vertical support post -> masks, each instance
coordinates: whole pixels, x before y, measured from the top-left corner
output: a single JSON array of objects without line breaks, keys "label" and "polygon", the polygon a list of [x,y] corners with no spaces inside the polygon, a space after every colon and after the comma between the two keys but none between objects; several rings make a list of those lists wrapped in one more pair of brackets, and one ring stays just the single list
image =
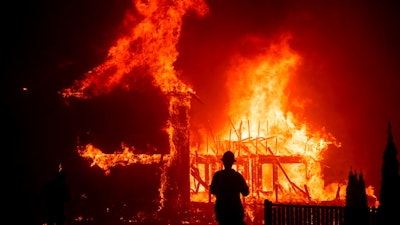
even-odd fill
[{"label": "vertical support post", "polygon": [[190,166],[189,123],[190,93],[179,92],[181,93],[171,93],[169,101],[170,123],[169,129],[170,159],[166,166],[166,181],[163,195],[165,196],[165,203],[163,211],[163,217],[171,223],[178,223],[184,220],[187,220],[187,215],[190,210]]},{"label": "vertical support post", "polygon": [[273,162],[272,167],[273,165],[273,186],[275,193],[275,199],[276,197],[275,201],[277,202],[279,201],[278,196],[278,189],[279,191],[278,182],[278,166],[276,162]]}]

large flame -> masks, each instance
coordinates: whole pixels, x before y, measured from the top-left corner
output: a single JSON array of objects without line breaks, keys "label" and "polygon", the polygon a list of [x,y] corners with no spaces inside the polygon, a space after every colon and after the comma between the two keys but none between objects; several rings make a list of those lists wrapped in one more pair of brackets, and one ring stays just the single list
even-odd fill
[{"label": "large flame", "polygon": [[[337,144],[335,138],[325,130],[313,131],[308,130],[307,125],[296,121],[292,113],[286,110],[288,98],[287,90],[290,77],[295,74],[296,68],[300,65],[301,57],[292,50],[289,45],[290,35],[285,34],[267,47],[259,46],[263,50],[254,56],[245,56],[238,54],[233,56],[231,66],[227,72],[227,87],[230,99],[229,112],[229,118],[224,129],[216,133],[222,134],[222,139],[229,142],[221,148],[234,150],[238,157],[255,156],[266,156],[276,159],[268,163],[261,163],[262,168],[258,173],[262,173],[262,182],[261,187],[254,186],[253,194],[259,197],[258,191],[274,193],[275,196],[263,194],[263,198],[272,198],[280,201],[289,202],[299,201],[303,202],[332,200],[337,198],[338,184],[325,185],[320,162],[323,158],[323,154],[330,144]],[[237,168],[243,173],[248,170],[252,171],[245,177],[250,184],[256,175],[255,169],[256,165],[249,165]],[[204,154],[209,149],[195,149]],[[273,170],[274,165],[278,166],[276,176]],[[344,191],[343,187],[339,195],[344,198]],[[287,161],[280,158],[286,156]],[[260,160],[252,163],[260,163]]]},{"label": "large flame", "polygon": [[[73,95],[85,98],[109,92],[117,86],[122,85],[128,88],[133,85],[136,77],[148,74],[154,78],[155,86],[160,87],[163,92],[180,91],[191,91],[191,89],[178,78],[173,64],[176,60],[179,54],[176,49],[176,45],[180,38],[183,16],[190,11],[195,11],[197,15],[204,16],[208,11],[208,7],[203,0],[185,0],[181,1],[163,0],[158,0],[154,1],[133,1],[134,8],[129,11],[125,17],[123,24],[124,35],[117,40],[115,45],[109,51],[106,61],[85,74],[85,78],[76,82],[74,86],[69,89],[64,91],[65,96]],[[127,83],[123,81],[131,81],[131,83]]]},{"label": "large flame", "polygon": [[[309,187],[310,195],[313,199],[322,200],[332,199],[336,196],[334,191],[333,196],[329,196],[330,192],[323,194],[324,186],[320,165],[318,162],[322,159],[323,153],[327,148],[330,141],[328,136],[322,137],[319,132],[312,133],[308,133],[307,126],[297,122],[290,112],[285,111],[288,98],[286,90],[289,79],[296,71],[296,69],[300,62],[300,56],[291,50],[289,45],[290,35],[283,35],[279,41],[270,45],[270,46],[254,58],[243,58],[239,56],[235,59],[237,63],[231,67],[228,78],[229,94],[231,99],[230,104],[230,114],[233,121],[246,122],[239,136],[234,134],[233,139],[242,139],[258,137],[274,137],[275,141],[278,145],[270,147],[275,151],[266,152],[259,154],[270,154],[282,156],[300,156],[307,160],[305,164],[298,164],[288,165],[280,172],[285,172],[286,176],[279,176],[279,181],[282,189],[286,190],[284,198],[289,201],[295,197],[288,194],[292,188],[292,183],[302,188],[305,186]],[[273,173],[265,173],[264,176],[269,176]],[[249,152],[246,154],[255,154],[258,152]]]},{"label": "large flame", "polygon": [[[217,160],[223,152],[218,150],[235,149],[236,157],[266,157],[273,160],[261,165],[254,165],[255,161],[245,160],[245,164],[239,164],[235,167],[243,173],[250,171],[244,175],[248,183],[258,179],[252,169],[257,166],[262,173],[261,187],[252,186],[252,197],[264,199],[272,197],[271,192],[281,201],[321,201],[344,197],[344,188],[338,189],[339,184],[325,184],[320,162],[323,158],[323,154],[330,144],[336,144],[335,138],[324,130],[310,132],[307,125],[296,120],[291,112],[287,111],[288,96],[286,90],[291,76],[296,73],[296,68],[300,65],[301,57],[291,49],[289,44],[290,36],[284,35],[281,39],[265,47],[255,56],[233,55],[231,68],[226,73],[230,101],[228,121],[223,129],[216,132],[222,136],[213,137],[216,146],[214,151],[209,151],[210,145],[202,143],[206,148],[190,148],[191,163],[195,164],[191,169],[190,188],[192,192],[191,201],[208,201],[207,189],[210,175],[222,166],[219,161],[205,162],[196,161],[199,153]],[[154,1],[134,1],[134,7],[126,16],[124,22],[124,34],[109,51],[106,61],[85,74],[83,79],[76,82],[71,88],[64,90],[63,95],[67,97],[72,95],[83,99],[107,93],[117,86],[134,87],[136,78],[140,76],[151,76],[155,85],[165,94],[176,93],[194,93],[194,90],[182,81],[175,70],[174,65],[179,53],[176,48],[181,33],[183,17],[189,11],[193,11],[200,16],[204,16],[209,10],[204,0],[186,0],[180,1],[164,0]],[[135,154],[135,148],[124,146],[113,154],[106,154],[91,144],[78,147],[81,156],[92,160],[92,166],[97,165],[108,173],[112,167],[119,165],[125,166],[135,163],[150,164],[163,162],[164,169],[168,168],[178,153],[172,139],[172,135],[176,130],[171,121],[167,121],[165,130],[170,136],[170,155],[147,155]],[[190,108],[189,101],[180,99],[179,94],[169,98],[170,102],[170,115],[177,114],[176,101]],[[161,182],[160,194],[162,199],[166,181],[163,175]],[[271,178],[276,171],[276,181]],[[212,171],[207,163],[211,164]],[[204,138],[203,143],[209,139]]]},{"label": "large flame", "polygon": [[[173,65],[179,55],[176,46],[180,37],[184,15],[193,10],[198,16],[204,16],[208,11],[208,5],[202,0],[185,0],[181,1],[167,0],[158,0],[156,1],[133,1],[133,8],[126,14],[123,24],[124,35],[117,40],[115,45],[109,50],[106,61],[85,74],[83,79],[76,81],[72,87],[63,91],[63,97],[74,96],[80,98],[88,98],[109,92],[119,85],[128,88],[134,88],[135,82],[141,76],[151,76],[154,86],[158,87],[164,94],[169,95],[170,115],[174,115],[177,101],[189,108],[189,101],[182,101],[183,93],[194,94],[193,90],[179,79]],[[163,167],[164,173],[161,178],[160,196],[162,209],[164,202],[164,194],[168,187],[165,171],[172,167],[176,159],[177,151],[172,137],[176,130],[168,120],[164,129],[170,136],[170,153],[168,157],[142,155],[138,156],[132,153],[133,148],[126,147],[115,151],[115,154],[105,154],[91,144],[78,148],[80,155],[93,160],[92,165],[96,165],[104,169],[108,174],[110,168],[119,165],[128,165],[132,163],[151,163],[155,161],[165,160]]]}]

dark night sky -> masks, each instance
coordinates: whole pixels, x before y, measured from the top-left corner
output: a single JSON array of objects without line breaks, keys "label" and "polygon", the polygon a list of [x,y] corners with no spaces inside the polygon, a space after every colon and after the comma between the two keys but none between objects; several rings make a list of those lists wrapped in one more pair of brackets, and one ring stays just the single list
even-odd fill
[{"label": "dark night sky", "polygon": [[[284,32],[290,32],[294,35],[290,46],[302,57],[302,64],[291,82],[293,97],[300,99],[308,99],[310,103],[303,109],[302,118],[317,128],[325,126],[342,144],[342,148],[329,151],[324,162],[327,179],[347,179],[350,167],[363,170],[366,184],[374,186],[378,195],[383,151],[386,145],[388,120],[392,122],[392,131],[395,142],[400,142],[400,22],[400,5],[393,3],[379,4],[375,1],[323,1],[211,0],[207,3],[210,8],[209,14],[203,18],[190,16],[185,19],[181,39],[177,47],[180,53],[175,69],[182,71],[182,79],[191,83],[204,104],[193,103],[193,118],[197,120],[219,120],[222,103],[226,100],[224,78],[218,75],[228,64],[228,59],[242,38],[249,35],[270,39]],[[41,1],[9,3],[5,9],[9,13],[3,20],[3,58],[5,69],[1,77],[1,102],[6,112],[3,116],[3,129],[5,161],[7,178],[16,185],[9,185],[14,194],[23,193],[14,203],[27,197],[26,209],[34,206],[35,194],[60,159],[70,171],[70,180],[73,187],[84,189],[93,184],[107,186],[101,171],[87,169],[89,164],[78,156],[75,147],[78,130],[97,125],[106,137],[105,130],[111,129],[110,145],[119,141],[112,138],[124,134],[126,127],[125,120],[136,125],[128,131],[137,134],[143,131],[143,136],[135,138],[142,140],[163,122],[165,115],[160,106],[142,104],[140,109],[134,106],[128,106],[129,96],[115,102],[111,97],[98,100],[106,102],[77,103],[75,107],[68,107],[56,92],[69,86],[85,72],[102,63],[108,51],[118,36],[120,25],[126,10],[132,6],[129,0]],[[131,118],[132,113],[145,113],[159,111],[149,116],[158,117],[145,132],[140,125],[142,118]],[[144,91],[130,96],[137,101],[143,96],[150,97],[152,102],[160,101],[159,96]],[[129,172],[121,170],[115,179],[124,179],[122,175]],[[142,190],[143,183],[127,187]],[[108,118],[111,113],[117,114],[119,119]],[[120,197],[128,192],[121,190]],[[27,93],[21,90],[27,86]],[[116,109],[127,106],[124,110]]]}]

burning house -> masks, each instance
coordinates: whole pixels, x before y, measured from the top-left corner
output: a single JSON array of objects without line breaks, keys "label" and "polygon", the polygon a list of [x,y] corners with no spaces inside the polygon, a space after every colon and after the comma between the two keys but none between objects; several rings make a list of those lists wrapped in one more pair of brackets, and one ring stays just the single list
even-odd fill
[{"label": "burning house", "polygon": [[92,166],[100,167],[107,175],[112,167],[139,164],[154,164],[161,168],[159,193],[160,197],[160,214],[170,219],[186,220],[193,203],[213,203],[213,196],[209,195],[208,189],[213,173],[222,168],[221,157],[226,150],[234,151],[237,159],[235,169],[242,173],[249,185],[251,194],[245,199],[248,206],[260,204],[266,199],[276,202],[318,204],[327,201],[342,203],[345,188],[339,189],[341,184],[324,184],[320,161],[329,145],[339,146],[334,137],[325,130],[311,132],[306,125],[296,120],[293,114],[286,110],[287,96],[285,92],[290,76],[294,73],[301,59],[289,46],[289,36],[283,35],[281,39],[261,50],[256,57],[235,56],[227,77],[228,94],[230,101],[228,107],[229,118],[225,124],[216,131],[208,124],[201,125],[204,129],[193,132],[190,115],[191,104],[197,92],[179,78],[173,64],[179,55],[176,47],[182,27],[182,18],[189,10],[194,11],[200,16],[204,16],[208,9],[204,1],[192,1],[170,2],[168,7],[161,7],[166,1],[134,2],[135,9],[130,12],[124,21],[126,32],[109,51],[106,61],[85,74],[83,78],[62,93],[65,98],[76,97],[83,100],[92,97],[106,94],[118,86],[134,88],[134,81],[144,76],[151,78],[153,84],[165,97],[169,115],[163,130],[168,136],[169,153],[138,153],[135,146],[122,145],[122,149],[115,150],[113,154],[108,154],[91,143],[78,144],[79,155],[90,160]]}]

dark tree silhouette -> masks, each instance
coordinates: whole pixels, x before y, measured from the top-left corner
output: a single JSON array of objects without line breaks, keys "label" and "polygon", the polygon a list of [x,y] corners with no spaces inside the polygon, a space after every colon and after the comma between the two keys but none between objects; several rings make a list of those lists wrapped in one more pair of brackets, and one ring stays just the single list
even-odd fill
[{"label": "dark tree silhouette", "polygon": [[383,162],[381,170],[381,179],[380,200],[379,198],[380,204],[378,208],[378,217],[380,225],[400,224],[400,183],[399,166],[399,162],[397,156],[397,149],[393,140],[391,129],[391,124],[389,121],[388,128],[388,135],[387,144],[385,149],[383,153]]},{"label": "dark tree silhouette", "polygon": [[368,225],[369,223],[369,211],[368,200],[366,192],[365,182],[364,179],[363,174],[364,173],[360,172],[357,185],[358,191],[357,190],[358,198],[357,211],[357,215],[359,219],[359,222],[356,224],[363,224]]},{"label": "dark tree silhouette", "polygon": [[348,179],[348,183],[346,189],[346,201],[344,219],[344,224],[347,225],[351,225],[355,224],[356,220],[355,219],[354,210],[356,206],[356,194],[357,190],[356,185],[356,175],[354,174],[352,168],[349,173]]},{"label": "dark tree silhouette", "polygon": [[363,174],[360,172],[359,177],[354,171],[350,170],[348,178],[348,184],[346,188],[346,201],[344,219],[344,225],[369,225],[369,209],[367,201],[367,197],[365,187],[365,183],[363,178]]},{"label": "dark tree silhouette", "polygon": [[346,206],[351,207],[353,207],[355,204],[356,181],[356,176],[351,169],[349,173],[348,179],[348,183],[346,189]]}]

